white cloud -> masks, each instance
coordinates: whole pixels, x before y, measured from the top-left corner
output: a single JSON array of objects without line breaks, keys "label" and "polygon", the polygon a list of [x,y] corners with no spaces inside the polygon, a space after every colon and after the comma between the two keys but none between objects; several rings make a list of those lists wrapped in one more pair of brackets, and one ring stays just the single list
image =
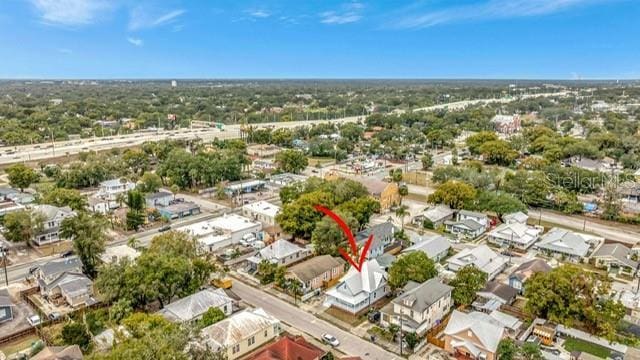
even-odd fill
[{"label": "white cloud", "polygon": [[502,19],[545,15],[567,10],[573,7],[607,1],[605,0],[489,0],[477,4],[461,6],[455,6],[433,11],[421,11],[414,6],[410,8],[411,14],[405,15],[401,15],[399,19],[394,19],[393,23],[389,23],[390,27],[401,28],[423,28],[450,23],[456,23],[468,21],[486,21]]},{"label": "white cloud", "polygon": [[62,54],[68,55],[73,53],[74,52],[70,49],[64,48],[60,48],[56,50],[58,51],[58,52]]},{"label": "white cloud", "polygon": [[159,12],[142,7],[135,7],[130,13],[129,30],[133,31],[142,29],[153,28],[173,23],[177,21],[179,17],[185,13],[186,11],[182,9],[178,9],[167,12]]},{"label": "white cloud", "polygon": [[351,2],[342,5],[340,10],[331,11],[327,11],[320,13],[320,19],[321,23],[328,24],[332,24],[336,25],[345,24],[357,22],[362,19],[361,13],[364,8],[363,4],[359,2]]},{"label": "white cloud", "polygon": [[141,39],[140,38],[128,37],[127,40],[129,43],[135,46],[139,47],[143,45],[144,43],[145,42]]},{"label": "white cloud", "polygon": [[111,9],[112,5],[109,1],[103,0],[29,0],[36,9],[40,15],[43,22],[50,24],[54,24],[71,26],[75,26],[91,24],[98,19],[103,12]]},{"label": "white cloud", "polygon": [[271,16],[272,14],[269,12],[265,10],[261,9],[256,9],[258,10],[253,10],[247,11],[247,14],[255,18],[267,18]]}]

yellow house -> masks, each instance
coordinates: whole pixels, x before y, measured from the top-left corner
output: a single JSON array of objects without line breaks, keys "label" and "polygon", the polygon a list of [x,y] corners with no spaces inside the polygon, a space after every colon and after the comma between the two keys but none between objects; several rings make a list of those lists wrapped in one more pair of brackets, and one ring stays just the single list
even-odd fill
[{"label": "yellow house", "polygon": [[232,360],[237,359],[257,349],[266,343],[274,339],[279,335],[281,330],[280,321],[274,317],[268,314],[261,308],[248,309],[233,315],[219,322],[207,327],[202,330],[202,334],[205,342],[214,350],[222,350],[226,351],[227,359]]},{"label": "yellow house", "polygon": [[365,186],[372,197],[379,201],[381,207],[381,211],[389,210],[392,207],[400,204],[401,198],[398,185],[392,182],[388,183],[380,180],[370,179],[364,179],[360,177],[350,177],[342,176],[336,171],[330,171],[324,175],[324,179],[328,181],[333,181],[342,178],[347,178],[359,182]]}]

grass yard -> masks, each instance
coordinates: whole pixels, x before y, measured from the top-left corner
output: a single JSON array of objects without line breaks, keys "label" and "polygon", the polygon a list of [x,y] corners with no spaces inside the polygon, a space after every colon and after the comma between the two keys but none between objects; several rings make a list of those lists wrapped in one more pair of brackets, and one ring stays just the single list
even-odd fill
[{"label": "grass yard", "polygon": [[362,317],[355,316],[339,309],[333,307],[329,307],[325,312],[325,314],[329,315],[353,327],[360,325],[360,324],[366,320]]},{"label": "grass yard", "polygon": [[591,343],[578,339],[573,338],[569,338],[564,342],[563,346],[566,350],[570,352],[575,351],[580,351],[588,353],[595,356],[605,359],[609,357],[612,352],[608,349],[599,345]]},{"label": "grass yard", "polygon": [[0,351],[6,355],[11,355],[24,350],[29,349],[34,342],[40,340],[38,336],[34,334],[35,335],[30,335],[16,340],[2,345],[0,347]]},{"label": "grass yard", "polygon": [[322,157],[308,157],[308,165],[314,167],[318,164],[322,165],[323,166],[327,164],[331,164],[335,163],[335,159],[331,157],[326,158]]}]

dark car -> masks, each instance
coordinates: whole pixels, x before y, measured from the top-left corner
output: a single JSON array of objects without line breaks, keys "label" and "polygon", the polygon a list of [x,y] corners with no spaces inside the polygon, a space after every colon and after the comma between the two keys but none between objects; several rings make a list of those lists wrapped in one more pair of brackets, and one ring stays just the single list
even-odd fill
[{"label": "dark car", "polygon": [[378,323],[380,319],[381,315],[382,314],[378,311],[373,311],[368,314],[368,318],[369,322],[374,323]]},{"label": "dark car", "polygon": [[69,250],[67,251],[66,251],[60,254],[60,257],[64,258],[72,256],[74,253],[74,251],[73,250]]}]

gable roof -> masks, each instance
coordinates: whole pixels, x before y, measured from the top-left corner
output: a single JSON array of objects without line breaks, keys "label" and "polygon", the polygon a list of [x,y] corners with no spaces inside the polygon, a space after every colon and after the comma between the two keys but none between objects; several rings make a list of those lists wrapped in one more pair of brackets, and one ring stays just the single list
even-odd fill
[{"label": "gable roof", "polygon": [[465,220],[457,221],[445,221],[445,225],[447,225],[455,227],[463,227],[468,229],[472,231],[476,231],[477,230],[482,229],[485,227],[483,225],[471,219],[463,219]]},{"label": "gable roof", "polygon": [[53,219],[60,214],[64,216],[75,214],[75,213],[71,208],[67,206],[63,207],[57,207],[52,205],[44,204],[34,205],[33,210],[44,216],[45,222]]},{"label": "gable roof", "polygon": [[478,316],[477,314],[483,314],[478,312],[470,313],[463,313],[457,310],[454,310],[451,315],[448,323],[444,331],[446,335],[454,336],[463,331],[471,331],[476,338],[480,341],[480,345],[491,352],[496,352],[498,345],[504,334],[504,327],[497,325],[494,323],[489,321],[482,315]]},{"label": "gable roof", "polygon": [[486,219],[489,217],[485,214],[480,212],[476,212],[467,210],[460,210],[459,209],[458,214],[463,216],[472,217],[480,219]]},{"label": "gable roof", "polygon": [[207,288],[196,293],[183,298],[169,304],[159,311],[162,316],[172,321],[184,322],[191,321],[204,314],[209,308],[216,307],[218,308],[231,303],[233,301],[223,290]]},{"label": "gable roof", "polygon": [[587,255],[589,249],[589,245],[581,234],[560,228],[554,228],[544,235],[543,235],[537,246],[543,249],[555,252],[558,252],[575,256],[583,257]]},{"label": "gable roof", "polygon": [[306,341],[302,336],[296,336],[286,335],[275,342],[262,348],[257,352],[246,358],[246,360],[313,360],[321,358],[326,352],[323,350]]},{"label": "gable roof", "polygon": [[472,265],[481,270],[489,274],[493,273],[497,269],[504,265],[508,261],[506,259],[492,250],[486,245],[481,245],[473,248],[466,248],[457,254],[448,259],[447,263],[462,267],[469,265]]},{"label": "gable roof", "polygon": [[452,216],[455,211],[447,205],[440,204],[433,207],[424,210],[419,216],[423,216],[433,222],[437,222],[445,218]]},{"label": "gable roof", "polygon": [[79,360],[83,359],[83,355],[78,345],[73,345],[69,346],[48,346],[31,358],[31,360]]},{"label": "gable roof", "polygon": [[265,329],[271,327],[280,323],[280,321],[260,308],[254,309],[246,309],[203,329],[202,333],[206,340],[215,349],[227,347],[236,344],[245,339],[252,334]]},{"label": "gable roof", "polygon": [[396,228],[391,222],[387,221],[382,223],[371,226],[357,233],[355,237],[357,241],[360,245],[365,242],[371,234],[373,234],[373,238],[371,246],[373,248],[383,245],[383,239],[390,237],[394,235]]},{"label": "gable roof", "polygon": [[614,244],[606,244],[602,245],[599,249],[592,254],[592,257],[610,257],[616,260],[620,263],[630,267],[636,270],[638,263],[630,258],[631,253],[631,249],[619,243]]},{"label": "gable roof", "polygon": [[278,260],[289,256],[299,252],[306,250],[305,249],[295,244],[283,239],[280,239],[270,244],[264,248],[260,250],[259,254],[261,259],[266,260]]},{"label": "gable roof", "polygon": [[81,272],[83,264],[80,259],[76,256],[72,256],[64,259],[57,260],[53,260],[39,266],[38,269],[42,272],[45,277],[55,276],[67,271],[76,272]]},{"label": "gable roof", "polygon": [[438,235],[434,235],[423,240],[405,249],[403,252],[407,252],[420,251],[424,252],[428,257],[432,259],[451,248],[451,244],[448,239],[442,236]]},{"label": "gable roof", "polygon": [[359,179],[358,181],[367,189],[370,194],[374,195],[378,195],[382,193],[387,187],[388,186],[392,184],[393,183],[388,183],[383,181],[371,179]]},{"label": "gable roof", "polygon": [[514,270],[511,276],[516,277],[522,281],[527,279],[531,276],[536,273],[541,272],[545,273],[551,271],[551,267],[546,261],[536,258],[529,261],[523,263]]},{"label": "gable roof", "polygon": [[477,293],[489,293],[494,295],[498,297],[506,302],[510,302],[517,296],[518,290],[508,285],[495,281],[490,281],[486,283],[485,287]]},{"label": "gable roof", "polygon": [[317,256],[291,267],[288,271],[297,277],[300,281],[305,282],[309,281],[334,268],[340,266],[344,266],[344,261],[340,258],[333,257],[329,255],[320,255],[322,256]]},{"label": "gable roof", "polygon": [[519,223],[526,224],[526,223],[528,219],[528,215],[520,211],[516,212],[507,214],[502,217],[505,223]]},{"label": "gable roof", "polygon": [[375,259],[364,262],[359,273],[355,268],[351,267],[343,279],[343,282],[346,286],[346,288],[353,296],[363,291],[369,293],[373,292],[386,282],[387,274]]},{"label": "gable roof", "polygon": [[422,312],[426,310],[440,299],[450,294],[453,289],[452,287],[444,284],[439,280],[435,278],[433,278],[421,284],[406,284],[409,286],[405,286],[405,292],[399,296],[395,298],[392,302],[401,306],[410,307],[413,311]]}]

